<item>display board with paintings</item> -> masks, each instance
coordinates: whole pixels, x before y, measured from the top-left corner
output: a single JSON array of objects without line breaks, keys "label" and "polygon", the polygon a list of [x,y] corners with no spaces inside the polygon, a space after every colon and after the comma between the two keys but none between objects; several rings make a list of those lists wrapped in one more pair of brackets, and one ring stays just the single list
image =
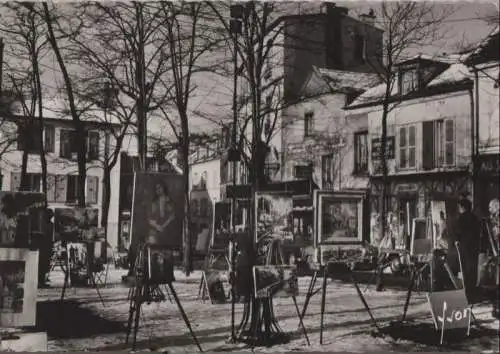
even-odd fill
[{"label": "display board with paintings", "polygon": [[315,191],[314,198],[317,227],[315,228],[316,232],[316,245],[361,244],[363,239],[363,193],[346,193],[323,191]]},{"label": "display board with paintings", "polygon": [[90,242],[96,239],[99,234],[98,220],[99,212],[97,208],[56,208],[54,213],[55,225],[55,234],[56,240],[63,240],[69,242]]},{"label": "display board with paintings", "polygon": [[257,242],[264,237],[271,236],[280,238],[282,241],[286,240],[293,241],[293,200],[291,195],[287,193],[261,192],[256,192],[255,214],[257,226],[255,232],[255,242]]},{"label": "display board with paintings", "polygon": [[44,219],[45,207],[43,194],[39,193],[25,192],[1,192],[0,193],[0,247],[30,248],[31,234],[37,232],[43,232],[44,228]]},{"label": "display board with paintings", "polygon": [[137,246],[141,242],[145,242],[152,245],[157,245],[172,249],[180,250],[182,247],[182,230],[184,210],[184,186],[182,176],[174,174],[158,173],[135,173],[134,178],[134,184],[132,214],[132,243],[131,247]]},{"label": "display board with paintings", "polygon": [[11,248],[0,248],[0,327],[15,327],[34,326],[36,323],[36,301],[38,281],[38,251],[30,251],[29,249]]},{"label": "display board with paintings", "polygon": [[274,297],[283,297],[298,296],[298,282],[296,266],[282,265],[262,265],[262,266],[253,266],[253,272],[255,295],[256,299]]}]

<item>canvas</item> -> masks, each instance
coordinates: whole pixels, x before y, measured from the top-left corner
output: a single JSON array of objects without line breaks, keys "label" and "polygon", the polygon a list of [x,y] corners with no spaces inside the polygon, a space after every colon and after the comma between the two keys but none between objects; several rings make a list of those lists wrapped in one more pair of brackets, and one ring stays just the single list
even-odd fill
[{"label": "canvas", "polygon": [[224,278],[227,278],[227,271],[223,271],[212,269],[202,272],[205,279],[207,291],[212,304],[222,304],[226,302],[226,296],[224,288]]},{"label": "canvas", "polygon": [[230,203],[219,202],[215,203],[213,220],[212,235],[211,247],[215,249],[225,249],[228,247],[230,239],[230,227],[231,207]]},{"label": "canvas", "polygon": [[155,284],[167,284],[171,283],[175,280],[174,275],[174,265],[175,257],[178,256],[178,252],[158,246],[146,246],[146,257],[147,265],[146,263],[148,278],[149,282]]},{"label": "canvas", "polygon": [[132,215],[132,247],[136,247],[139,242],[145,242],[152,245],[158,245],[173,249],[181,250],[182,246],[182,231],[184,208],[184,190],[182,176],[173,174],[155,173],[135,173]]},{"label": "canvas", "polygon": [[31,240],[31,234],[34,232],[43,232],[43,215],[44,211],[43,194],[39,193],[23,192],[0,192],[0,247],[6,247],[29,248]]},{"label": "canvas", "polygon": [[0,327],[13,327],[34,326],[36,321],[36,303],[38,276],[38,251],[29,251],[28,249],[8,248],[0,248]]},{"label": "canvas", "polygon": [[437,201],[433,200],[431,203],[431,211],[433,231],[433,248],[437,248],[446,249],[448,245],[447,244],[445,239],[446,237],[445,233],[447,232],[446,227],[447,222],[446,205],[445,201]]},{"label": "canvas", "polygon": [[256,298],[283,297],[298,296],[298,282],[296,266],[276,265],[266,265],[264,266],[254,266],[253,271],[255,295]]},{"label": "canvas", "polygon": [[276,193],[256,193],[256,215],[257,225],[255,239],[256,242],[264,237],[269,236],[278,237],[282,240],[288,240],[293,241],[293,220],[292,216],[293,208],[293,200],[291,196],[292,195]]},{"label": "canvas", "polygon": [[98,235],[99,232],[98,227],[98,209],[92,208],[56,208],[54,215],[56,240],[63,240],[71,242],[85,242],[94,240]]}]

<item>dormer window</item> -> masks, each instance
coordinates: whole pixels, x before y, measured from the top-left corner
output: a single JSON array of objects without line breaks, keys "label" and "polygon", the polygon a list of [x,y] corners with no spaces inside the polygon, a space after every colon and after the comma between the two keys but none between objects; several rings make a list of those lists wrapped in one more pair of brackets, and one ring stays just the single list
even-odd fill
[{"label": "dormer window", "polygon": [[399,72],[399,95],[406,95],[416,91],[419,89],[419,73],[417,67],[408,67],[404,68],[401,68]]}]

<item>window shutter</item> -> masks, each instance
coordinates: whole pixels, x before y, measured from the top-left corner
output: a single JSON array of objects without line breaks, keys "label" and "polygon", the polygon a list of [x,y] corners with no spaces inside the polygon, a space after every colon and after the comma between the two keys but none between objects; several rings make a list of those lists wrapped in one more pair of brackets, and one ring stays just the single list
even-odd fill
[{"label": "window shutter", "polygon": [[56,202],[66,202],[67,184],[67,176],[63,175],[56,175],[55,178],[55,198]]},{"label": "window shutter", "polygon": [[69,142],[70,135],[70,131],[66,130],[61,130],[60,133],[60,157],[66,158],[70,157],[70,140]]},{"label": "window shutter", "polygon": [[15,192],[19,191],[20,186],[21,182],[21,173],[13,172],[11,174],[11,191]]},{"label": "window shutter", "polygon": [[44,149],[46,153],[49,152],[54,152],[55,148],[55,130],[54,126],[48,125],[47,125],[43,128],[45,128],[45,138]]},{"label": "window shutter", "polygon": [[99,159],[99,133],[94,131],[90,131],[92,132],[88,132],[88,158],[90,161]]},{"label": "window shutter", "polygon": [[454,121],[452,120],[446,120],[445,123],[445,161],[446,165],[454,165],[455,161],[455,142]]},{"label": "window shutter", "polygon": [[87,195],[86,199],[87,203],[96,204],[97,204],[98,188],[98,177],[94,176],[88,176],[87,179]]},{"label": "window shutter", "polygon": [[406,127],[400,127],[399,132],[399,165],[402,169],[403,168],[407,167],[407,161],[406,150],[407,146],[406,133]]},{"label": "window shutter", "polygon": [[423,141],[422,148],[422,166],[424,170],[429,170],[435,168],[434,159],[434,122],[431,121],[427,122],[422,122],[422,137]]},{"label": "window shutter", "polygon": [[55,175],[47,175],[47,201],[49,202],[53,202],[57,199],[55,198],[56,192],[56,186]]}]

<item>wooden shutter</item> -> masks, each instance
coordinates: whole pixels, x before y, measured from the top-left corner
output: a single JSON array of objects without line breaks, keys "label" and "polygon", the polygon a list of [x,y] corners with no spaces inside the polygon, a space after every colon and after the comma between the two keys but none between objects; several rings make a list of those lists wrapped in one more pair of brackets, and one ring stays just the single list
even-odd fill
[{"label": "wooden shutter", "polygon": [[434,144],[434,124],[433,120],[428,122],[423,122],[422,125],[422,166],[424,170],[429,170],[435,168],[434,157],[434,153],[435,149]]},{"label": "wooden shutter", "polygon": [[71,152],[70,146],[71,148],[70,142],[70,138],[71,132],[68,130],[61,129],[60,134],[60,157],[67,158],[71,156]]},{"label": "wooden shutter", "polygon": [[416,165],[416,127],[417,126],[413,125],[408,127],[408,167],[415,167]]},{"label": "wooden shutter", "polygon": [[47,175],[47,200],[48,202],[52,202],[56,201],[56,176],[54,175],[49,175],[51,174]]},{"label": "wooden shutter", "polygon": [[403,168],[407,167],[407,158],[408,160],[407,153],[407,138],[406,131],[407,131],[406,127],[400,127],[399,130],[399,167]]},{"label": "wooden shutter", "polygon": [[55,198],[56,202],[66,202],[67,186],[67,176],[65,175],[56,175],[55,180]]},{"label": "wooden shutter", "polygon": [[99,180],[97,176],[88,176],[87,179],[87,195],[86,199],[87,203],[96,204],[97,204],[98,200],[98,184]]},{"label": "wooden shutter", "polygon": [[21,183],[21,173],[16,172],[12,172],[11,175],[11,186],[10,190],[14,192],[19,191]]},{"label": "wooden shutter", "polygon": [[47,125],[44,127],[45,131],[44,137],[45,135],[44,149],[46,153],[49,152],[54,152],[55,148],[55,130],[54,126],[50,125]]},{"label": "wooden shutter", "polygon": [[445,144],[444,148],[445,154],[445,164],[448,165],[454,165],[455,161],[455,140],[454,121],[452,120],[446,120],[445,123],[445,140],[444,144]]}]

